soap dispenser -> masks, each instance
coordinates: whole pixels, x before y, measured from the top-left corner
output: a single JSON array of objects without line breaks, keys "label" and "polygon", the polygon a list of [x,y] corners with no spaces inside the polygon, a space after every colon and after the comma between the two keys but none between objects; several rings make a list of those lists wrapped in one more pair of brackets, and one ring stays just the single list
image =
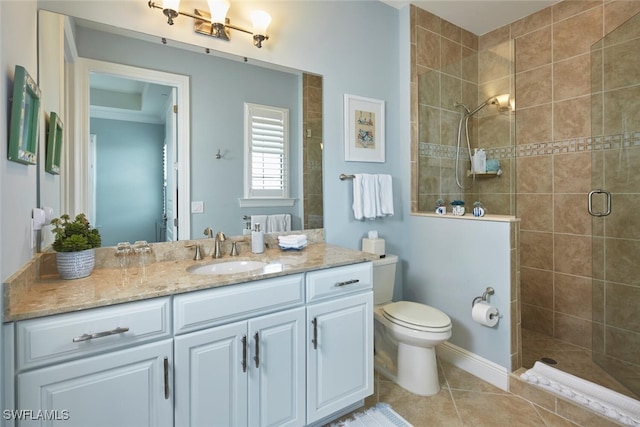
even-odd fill
[{"label": "soap dispenser", "polygon": [[260,225],[261,224],[257,223],[254,225],[254,229],[251,234],[251,238],[252,252],[256,254],[264,253],[264,232],[260,229]]}]

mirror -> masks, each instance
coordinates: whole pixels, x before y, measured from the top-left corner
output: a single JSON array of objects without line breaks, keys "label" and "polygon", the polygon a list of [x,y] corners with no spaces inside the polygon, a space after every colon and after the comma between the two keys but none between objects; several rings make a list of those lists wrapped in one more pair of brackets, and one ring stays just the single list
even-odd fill
[{"label": "mirror", "polygon": [[[189,176],[181,181],[178,175],[178,187],[186,181],[190,182],[189,190],[177,191],[178,199],[189,202],[178,213],[181,218],[186,209],[192,231],[186,236],[178,230],[178,239],[201,238],[206,227],[232,235],[242,234],[248,217],[258,215],[291,214],[291,230],[322,227],[322,77],[315,75],[260,63],[244,58],[221,57],[196,46],[178,46],[170,41],[163,45],[157,38],[122,30],[91,22],[76,20],[74,31],[78,57],[130,66],[188,77],[190,89],[190,119],[186,120],[190,135]],[[290,109],[290,197],[295,199],[293,206],[240,207],[239,199],[243,197],[244,132],[243,119],[243,106],[246,101]],[[135,218],[138,212],[133,207],[116,209],[120,216]],[[117,166],[108,167],[105,179],[118,174]],[[138,240],[134,235],[126,239],[119,237],[115,240]],[[153,227],[163,218],[159,213]],[[177,129],[184,129],[184,124],[178,122]],[[101,162],[98,156],[96,163],[99,171]],[[106,128],[118,129],[117,123]],[[120,159],[128,158],[128,154],[121,154]],[[60,191],[67,194],[70,189],[64,188]]]}]

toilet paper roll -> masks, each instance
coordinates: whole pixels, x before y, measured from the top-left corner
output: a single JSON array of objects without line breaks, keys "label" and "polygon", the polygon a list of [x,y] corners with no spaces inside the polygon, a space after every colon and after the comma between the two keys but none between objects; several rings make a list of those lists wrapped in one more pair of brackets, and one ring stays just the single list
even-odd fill
[{"label": "toilet paper roll", "polygon": [[492,327],[497,324],[499,319],[498,314],[499,314],[497,308],[488,304],[488,303],[481,301],[472,306],[472,319],[476,322],[480,324],[485,326]]}]

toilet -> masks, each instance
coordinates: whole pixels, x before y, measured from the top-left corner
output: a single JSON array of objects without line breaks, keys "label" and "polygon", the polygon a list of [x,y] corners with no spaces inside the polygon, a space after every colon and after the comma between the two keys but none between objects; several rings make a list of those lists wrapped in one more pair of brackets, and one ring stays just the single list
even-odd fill
[{"label": "toilet", "polygon": [[451,338],[452,321],[445,313],[428,305],[406,301],[392,302],[398,256],[389,255],[373,262],[374,308],[374,328],[375,368],[397,384],[414,394],[424,396],[436,395],[440,389],[440,385],[436,360],[435,347]]}]

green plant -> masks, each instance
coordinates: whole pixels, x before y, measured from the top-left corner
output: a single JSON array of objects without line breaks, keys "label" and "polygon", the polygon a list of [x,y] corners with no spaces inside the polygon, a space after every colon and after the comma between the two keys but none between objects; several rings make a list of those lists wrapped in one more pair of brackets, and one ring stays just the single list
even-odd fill
[{"label": "green plant", "polygon": [[66,214],[52,220],[51,223],[54,227],[52,231],[55,235],[55,239],[52,248],[58,252],[75,252],[95,248],[101,246],[101,237],[98,230],[92,227],[87,219],[85,214],[81,213],[76,216],[72,222],[70,216]]},{"label": "green plant", "polygon": [[460,200],[454,200],[450,203],[452,207],[453,206],[463,206],[465,205],[464,201]]}]

